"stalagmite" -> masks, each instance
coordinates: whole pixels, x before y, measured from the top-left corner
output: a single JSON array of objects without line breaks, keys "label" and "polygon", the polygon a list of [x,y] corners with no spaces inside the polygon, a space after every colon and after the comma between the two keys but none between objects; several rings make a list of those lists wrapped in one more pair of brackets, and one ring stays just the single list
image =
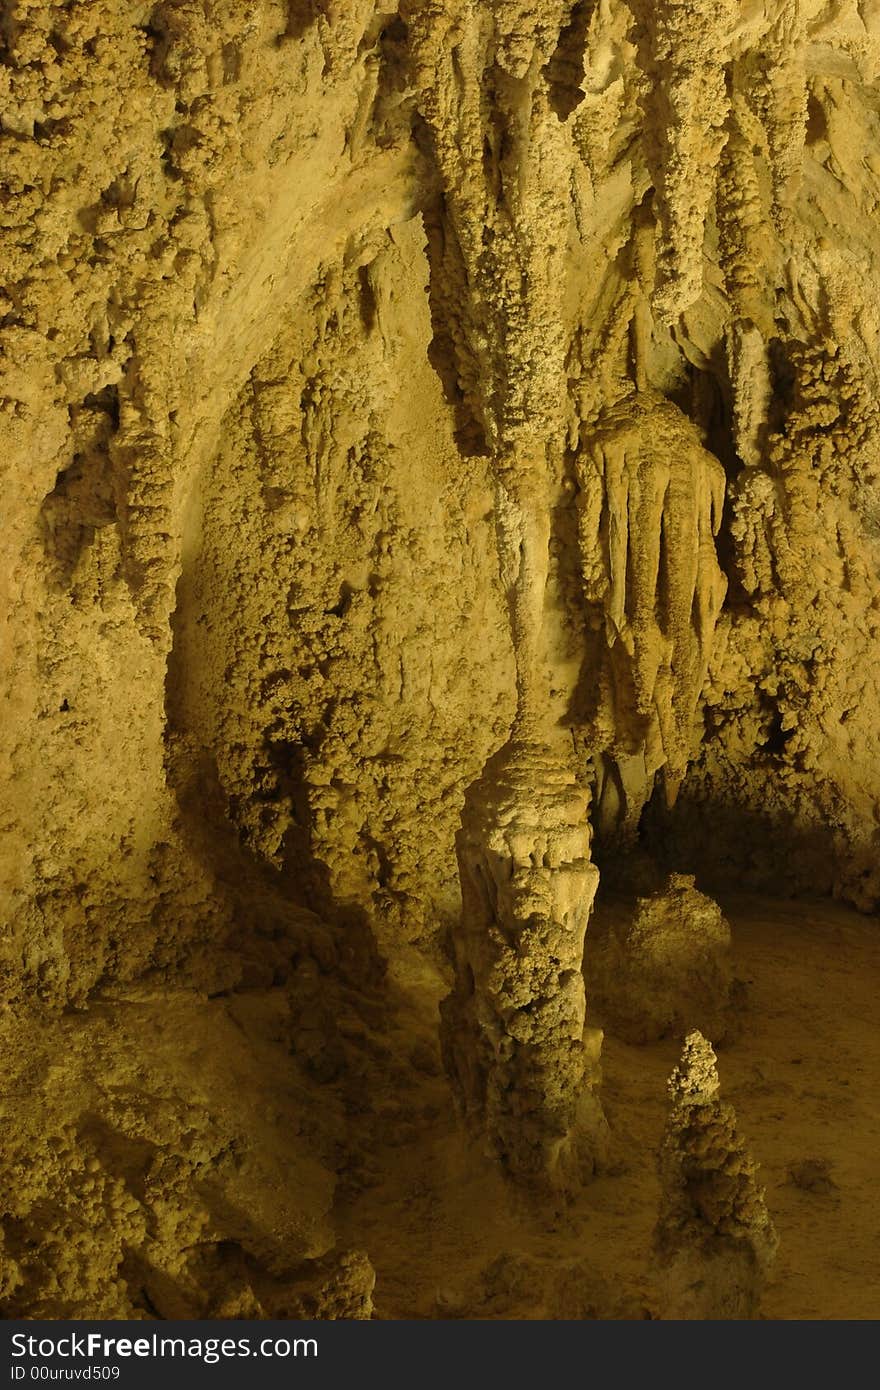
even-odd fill
[{"label": "stalagmite", "polygon": [[607,1030],[630,1042],[643,1043],[669,1036],[681,1037],[696,1028],[720,1043],[731,1030],[734,995],[730,955],[731,929],[716,902],[696,889],[692,875],[672,874],[657,891],[636,900],[635,906],[614,915],[603,938],[594,945],[589,964],[591,996]]},{"label": "stalagmite", "polygon": [[[666,1049],[694,1027],[726,1048],[784,1237],[768,1317],[870,1316],[880,1211],[870,1200],[876,1125],[869,1082],[880,878],[880,0],[3,0],[0,9],[0,1247],[0,1320],[69,1318],[650,1316],[644,1246]],[[692,1044],[676,1086],[657,1259],[665,1310],[753,1309],[771,1235],[704,1045]]]},{"label": "stalagmite", "polygon": [[453,933],[456,985],[443,1007],[443,1049],[469,1124],[487,1137],[507,1173],[532,1184],[568,1187],[590,1173],[602,1148],[604,1118],[594,1093],[602,1034],[588,1028],[582,967],[584,939],[599,875],[590,859],[589,798],[549,735],[543,713],[544,691],[538,660],[541,615],[547,571],[547,532],[528,492],[519,507],[507,497],[501,504],[499,534],[502,573],[507,579],[517,677],[517,712],[511,737],[468,792],[456,846],[462,890],[462,923]]},{"label": "stalagmite", "polygon": [[756,1164],[737,1132],[734,1109],[720,1099],[715,1053],[699,1031],[687,1035],[679,1063],[669,1079],[670,1112],[660,1154],[661,1206],[654,1237],[660,1315],[665,1319],[750,1318],[757,1316],[763,1286],[777,1251],[778,1238],[756,1179]]},{"label": "stalagmite", "polygon": [[[427,108],[445,188],[444,249],[462,286],[458,303],[444,304],[459,380],[489,452],[495,492],[499,571],[507,601],[516,674],[516,713],[508,741],[469,788],[456,844],[462,897],[461,921],[452,927],[455,986],[443,1009],[443,1051],[464,1112],[471,1126],[484,1132],[507,1173],[528,1182],[562,1186],[591,1169],[601,1143],[602,1115],[592,1090],[601,1037],[586,1033],[582,946],[598,878],[590,859],[589,795],[574,774],[567,738],[551,721],[544,616],[551,532],[547,503],[552,469],[561,452],[564,423],[554,407],[564,394],[565,366],[560,333],[563,281],[554,277],[566,236],[565,220],[551,195],[562,154],[559,119],[550,104],[543,68],[553,51],[553,30],[530,33],[515,5],[499,4],[494,18],[466,5],[451,55],[440,45],[441,26],[417,23],[418,51],[434,68]],[[498,97],[497,119],[487,128],[477,83],[481,70],[491,70]],[[535,158],[537,136],[556,157]],[[557,238],[548,248],[548,226]]]},{"label": "stalagmite", "polygon": [[595,1094],[601,1034],[585,1027],[585,997],[582,964],[584,936],[599,876],[589,857],[588,798],[550,747],[514,738],[489,765],[469,792],[456,845],[462,885],[462,923],[455,937],[456,988],[443,1005],[443,1042],[449,1068],[457,1082],[468,1122],[488,1134],[490,1147],[510,1175],[534,1183],[564,1186],[589,1173],[601,1151],[604,1123]]}]

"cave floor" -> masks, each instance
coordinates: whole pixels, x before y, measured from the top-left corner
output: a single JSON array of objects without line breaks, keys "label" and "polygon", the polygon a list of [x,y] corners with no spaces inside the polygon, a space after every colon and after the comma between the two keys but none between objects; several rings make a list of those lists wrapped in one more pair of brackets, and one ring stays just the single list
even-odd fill
[{"label": "cave floor", "polygon": [[[880,938],[875,921],[828,902],[796,903],[741,897],[722,900],[733,929],[735,974],[748,986],[740,1036],[718,1051],[722,1088],[757,1159],[781,1242],[762,1314],[770,1319],[871,1319],[880,1315],[880,1205],[875,1197],[880,1146],[880,1042],[876,1003],[880,981]],[[650,1317],[652,1298],[645,1271],[658,1194],[654,1159],[665,1119],[665,1081],[678,1056],[674,1041],[633,1048],[606,1036],[603,1052],[603,1099],[613,1134],[611,1172],[594,1180],[570,1209],[530,1211],[514,1202],[504,1184],[458,1138],[442,1077],[422,1078],[399,1104],[411,1121],[422,1110],[430,1117],[402,1142],[391,1124],[371,1157],[379,1184],[336,1215],[349,1243],[368,1249],[378,1273],[375,1301],[379,1317]],[[423,1027],[443,987],[422,968],[400,972],[409,1004]]]},{"label": "cave floor", "polygon": [[[209,994],[156,981],[109,989],[82,1009],[26,1020],[0,1012],[6,1076],[0,1099],[7,1198],[6,1251],[22,1261],[30,1316],[279,1316],[287,1268],[333,1247],[366,1251],[376,1272],[374,1315],[381,1318],[645,1318],[654,1313],[647,1259],[658,1197],[655,1157],[665,1118],[665,1083],[678,1051],[675,1041],[636,1048],[605,1037],[603,1099],[613,1138],[609,1166],[568,1208],[526,1205],[459,1132],[437,1048],[437,1003],[449,986],[440,971],[411,949],[372,990],[334,984],[332,1027],[344,1059],[334,1074],[315,1076],[304,1060],[314,1032],[308,1016],[291,1031],[291,995],[280,985]],[[735,973],[747,986],[739,1036],[717,1052],[722,1090],[759,1162],[781,1247],[762,1311],[770,1319],[868,1319],[880,1316],[880,1205],[876,1197],[880,1128],[880,1042],[876,1002],[880,988],[880,937],[876,921],[835,905],[740,898],[721,902],[733,926]]]}]

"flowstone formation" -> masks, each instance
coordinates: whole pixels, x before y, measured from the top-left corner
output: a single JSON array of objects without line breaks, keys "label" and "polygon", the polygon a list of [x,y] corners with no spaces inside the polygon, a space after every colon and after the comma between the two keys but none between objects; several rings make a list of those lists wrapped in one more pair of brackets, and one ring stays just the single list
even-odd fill
[{"label": "flowstone formation", "polygon": [[721,521],[725,484],[723,467],[701,444],[699,433],[678,409],[648,390],[639,390],[598,417],[587,449],[578,459],[578,541],[586,606],[598,630],[589,650],[594,664],[590,700],[594,708],[579,736],[602,753],[597,759],[597,827],[607,837],[631,846],[648,795],[659,772],[668,805],[673,805],[700,737],[694,726],[727,585],[716,555],[715,540]]},{"label": "flowstone formation", "polygon": [[668,1083],[671,1106],[660,1155],[661,1204],[654,1240],[659,1306],[663,1319],[743,1319],[757,1316],[762,1289],[777,1252],[778,1238],[756,1178],[756,1163],[737,1132],[735,1111],[721,1099],[715,1055],[709,1042],[696,1030],[686,1037],[680,1061]]}]

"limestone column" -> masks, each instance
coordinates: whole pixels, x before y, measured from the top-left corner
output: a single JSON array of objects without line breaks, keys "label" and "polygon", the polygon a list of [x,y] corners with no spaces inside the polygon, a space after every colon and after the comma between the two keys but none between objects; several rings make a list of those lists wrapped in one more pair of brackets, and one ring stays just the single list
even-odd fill
[{"label": "limestone column", "polygon": [[538,468],[524,468],[499,475],[498,530],[502,575],[507,587],[517,668],[517,713],[511,737],[468,791],[456,845],[462,893],[462,918],[454,938],[455,988],[442,1007],[442,1037],[445,1060],[468,1125],[481,1135],[509,1175],[532,1185],[564,1188],[592,1171],[604,1136],[604,1119],[594,1092],[602,1034],[587,1028],[582,961],[585,934],[599,875],[590,858],[589,797],[545,724],[546,686],[540,663],[541,616],[548,566],[549,512]]}]

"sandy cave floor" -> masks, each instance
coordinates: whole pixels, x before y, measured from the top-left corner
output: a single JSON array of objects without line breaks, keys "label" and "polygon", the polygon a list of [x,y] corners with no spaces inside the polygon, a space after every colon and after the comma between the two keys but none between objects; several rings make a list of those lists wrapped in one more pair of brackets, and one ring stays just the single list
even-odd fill
[{"label": "sandy cave floor", "polygon": [[[739,1039],[718,1051],[723,1095],[736,1107],[741,1129],[759,1160],[769,1207],[780,1235],[780,1251],[762,1312],[771,1319],[868,1319],[880,1316],[880,1209],[874,1198],[880,1142],[880,1035],[877,1024],[880,945],[875,922],[837,905],[777,902],[744,897],[722,902],[733,927],[736,974],[747,983],[747,1012]],[[665,1118],[665,1081],[678,1055],[674,1041],[635,1048],[606,1037],[603,1098],[615,1141],[615,1173],[594,1180],[576,1206],[549,1224],[546,1215],[515,1214],[503,1185],[464,1154],[446,1109],[405,1147],[392,1140],[375,1155],[375,1165],[387,1175],[367,1204],[355,1204],[342,1221],[351,1241],[369,1250],[378,1272],[375,1306],[382,1317],[587,1315],[608,1312],[609,1301],[620,1316],[650,1316],[651,1292],[643,1272],[659,1194],[653,1161]],[[547,1302],[540,1293],[549,1268],[559,1272]],[[424,978],[413,996],[428,1011],[432,1003]],[[595,1286],[601,1271],[609,1289]]]}]

